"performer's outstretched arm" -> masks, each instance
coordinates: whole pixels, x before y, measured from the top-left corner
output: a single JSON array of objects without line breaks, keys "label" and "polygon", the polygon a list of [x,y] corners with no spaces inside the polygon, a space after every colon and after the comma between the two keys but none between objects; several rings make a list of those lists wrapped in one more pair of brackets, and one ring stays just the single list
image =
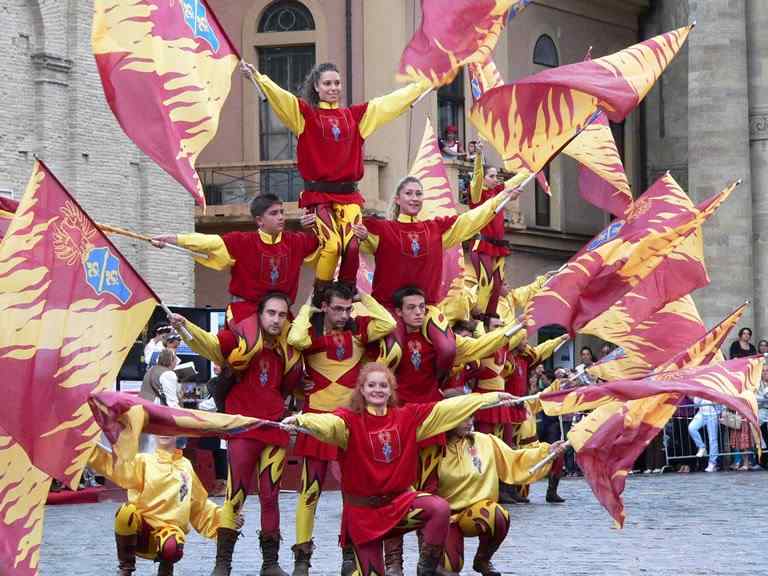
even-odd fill
[{"label": "performer's outstretched arm", "polygon": [[267,76],[254,70],[254,78],[264,93],[272,109],[280,121],[292,132],[297,136],[303,133],[305,125],[305,120],[300,110],[299,99],[292,93],[282,88],[274,82]]},{"label": "performer's outstretched arm", "polygon": [[347,445],[349,432],[343,419],[331,413],[309,413],[283,419],[283,423],[291,425],[296,423],[301,426],[308,429],[321,441],[346,449]]},{"label": "performer's outstretched arm", "polygon": [[488,435],[493,444],[496,467],[501,481],[508,484],[530,484],[548,476],[551,463],[538,470],[533,476],[529,475],[528,470],[538,463],[546,458],[550,451],[550,445],[546,443],[540,443],[537,447],[524,449],[511,449],[503,440],[492,435]]},{"label": "performer's outstretched arm", "polygon": [[154,246],[162,247],[164,243],[167,243],[183,247],[194,252],[200,252],[206,254],[208,257],[202,258],[195,257],[195,261],[200,264],[215,270],[224,270],[234,266],[235,260],[229,252],[221,236],[213,234],[189,233],[190,234],[167,235],[160,235],[152,238]]},{"label": "performer's outstretched arm", "polygon": [[560,345],[570,339],[569,334],[565,334],[560,337],[548,340],[534,347],[528,349],[526,352],[532,359],[532,364],[536,364],[540,363],[551,356]]},{"label": "performer's outstretched arm", "polygon": [[395,119],[407,110],[409,106],[425,92],[431,89],[431,84],[426,81],[413,83],[385,95],[370,100],[359,125],[360,134],[365,139],[379,128]]},{"label": "performer's outstretched arm", "polygon": [[511,399],[511,395],[501,392],[490,392],[490,393],[459,396],[437,402],[430,413],[417,429],[417,440],[420,441],[453,429],[480,409],[503,400]]},{"label": "performer's outstretched arm", "polygon": [[[218,338],[214,335],[201,328],[181,315],[175,314],[171,317],[171,322],[174,327],[184,326],[192,337],[192,341],[186,338],[182,329],[180,333],[186,343],[193,351],[220,366],[223,366],[225,360],[222,354]],[[257,344],[261,345],[262,339],[259,339]]]},{"label": "performer's outstretched arm", "polygon": [[449,248],[471,238],[481,231],[496,215],[496,209],[506,199],[509,194],[516,193],[520,193],[509,190],[498,194],[481,205],[458,216],[454,223],[448,230],[443,233],[442,239],[444,248]]},{"label": "performer's outstretched arm", "polygon": [[470,185],[470,198],[472,203],[476,205],[480,203],[482,199],[482,193],[484,185],[484,178],[483,155],[482,151],[478,151],[476,155],[474,163],[474,168],[472,178]]},{"label": "performer's outstretched arm", "polygon": [[128,490],[142,491],[144,487],[144,463],[142,458],[136,458],[127,461],[101,447],[102,446],[96,445],[89,459],[88,465],[92,470],[98,474],[106,477],[122,488]]},{"label": "performer's outstretched arm", "polygon": [[198,533],[207,538],[212,539],[216,537],[220,523],[221,509],[215,503],[208,499],[208,494],[195,473],[193,471],[191,482],[192,483],[191,500],[190,522],[193,527]]},{"label": "performer's outstretched arm", "polygon": [[525,336],[525,329],[519,330],[510,337],[505,335],[510,326],[502,326],[477,338],[456,336],[457,350],[455,364],[463,365],[475,360],[480,360],[491,355],[504,346],[507,346],[512,349],[518,346]]}]

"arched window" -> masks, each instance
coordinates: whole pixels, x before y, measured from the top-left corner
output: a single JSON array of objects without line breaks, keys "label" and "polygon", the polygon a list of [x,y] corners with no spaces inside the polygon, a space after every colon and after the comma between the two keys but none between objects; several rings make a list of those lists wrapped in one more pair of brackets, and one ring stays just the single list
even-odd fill
[{"label": "arched window", "polygon": [[550,36],[543,34],[537,40],[534,48],[533,57],[533,63],[543,66],[550,67],[555,67],[559,66],[559,59],[557,49],[554,42]]},{"label": "arched window", "polygon": [[310,31],[315,29],[315,23],[311,13],[303,4],[297,1],[289,0],[276,1],[265,10],[259,22],[258,33],[273,32],[285,32]]}]

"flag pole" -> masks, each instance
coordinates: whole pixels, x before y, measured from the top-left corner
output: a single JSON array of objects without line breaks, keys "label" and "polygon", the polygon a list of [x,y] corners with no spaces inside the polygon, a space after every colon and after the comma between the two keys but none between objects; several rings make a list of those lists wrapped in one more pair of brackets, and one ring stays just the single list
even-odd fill
[{"label": "flag pole", "polygon": [[[180,330],[185,340],[190,340],[190,341],[194,340],[194,337],[184,325],[180,325]],[[159,305],[163,310],[166,314],[170,322],[171,316],[172,318],[173,313],[167,305],[160,300]]]},{"label": "flag pole", "polygon": [[[547,455],[547,457],[540,461],[528,470],[529,475],[532,476],[542,468],[554,460],[558,457],[561,451],[557,450]],[[571,446],[570,441],[566,441],[562,446],[563,451]]]},{"label": "flag pole", "polygon": [[[104,233],[121,235],[130,238],[147,242],[152,243],[152,239],[150,236],[144,235],[125,229],[110,225],[99,223],[96,224]],[[165,246],[173,250],[191,255],[196,258],[208,259],[209,255],[205,253],[198,252],[170,243],[166,243]]]},{"label": "flag pole", "polygon": [[[526,186],[534,179],[536,175],[535,173],[531,173],[519,186],[510,191],[510,193],[516,190],[520,190]],[[512,199],[511,195],[508,195],[506,199],[502,201],[500,205],[496,208],[495,213],[498,214],[503,211],[506,206]]]},{"label": "flag pole", "polygon": [[267,98],[262,89],[256,80],[254,76],[255,67],[241,58],[240,63],[241,67],[241,71],[248,77],[256,89],[260,100],[263,102],[267,101]]}]

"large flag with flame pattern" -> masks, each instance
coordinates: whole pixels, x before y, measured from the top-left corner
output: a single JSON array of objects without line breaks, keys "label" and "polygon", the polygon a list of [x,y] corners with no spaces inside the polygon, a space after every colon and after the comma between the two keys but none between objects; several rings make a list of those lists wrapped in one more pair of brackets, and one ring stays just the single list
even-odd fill
[{"label": "large flag with flame pattern", "polygon": [[[677,275],[696,274],[699,267],[698,258],[679,255],[675,262],[668,259],[670,254],[684,246],[690,235],[697,233],[701,226],[716,210],[739,183],[734,183],[698,206],[693,206],[689,199],[668,173],[635,202],[625,218],[613,222],[590,242],[553,276],[526,307],[527,324],[530,332],[548,324],[559,324],[573,334],[612,306],[629,292],[635,289],[661,265],[674,266]],[[671,284],[663,290],[655,291],[666,298],[677,289]],[[657,310],[662,304],[688,293],[683,291],[672,298],[655,303]]]},{"label": "large flag with flame pattern", "polygon": [[422,22],[402,54],[397,76],[399,80],[417,82],[427,78],[437,87],[450,83],[455,77],[462,66],[473,62],[482,63],[492,53],[507,21],[521,12],[533,0],[421,0]]},{"label": "large flag with flame pattern", "polygon": [[3,375],[4,402],[0,406],[0,426],[23,447],[34,466],[71,487],[76,487],[93,441],[99,432],[87,403],[90,392],[112,386],[127,354],[155,307],[157,297],[45,166],[37,161],[31,179],[0,249],[0,371]]},{"label": "large flag with flame pattern", "polygon": [[92,34],[92,46],[107,101],[122,128],[141,150],[147,154],[191,193],[197,204],[204,206],[205,200],[201,182],[195,170],[195,164],[200,153],[216,134],[221,110],[230,91],[232,74],[241,58],[204,0],[96,0]]},{"label": "large flag with flame pattern", "polygon": [[[457,214],[457,206],[440,150],[438,141],[430,120],[427,118],[422,139],[416,156],[410,168],[409,175],[417,178],[421,181],[423,188],[423,206],[418,218],[425,220]],[[441,288],[441,297],[447,293],[453,281],[462,274],[463,266],[463,251],[460,245],[445,251],[443,255],[443,272]]]},{"label": "large flag with flame pattern", "polygon": [[543,71],[506,85],[489,90],[473,105],[470,119],[483,137],[490,142],[501,156],[507,170],[537,172],[594,120],[598,109],[603,110],[611,121],[621,121],[640,103],[681,47],[688,35],[690,26],[651,39],[611,55]]},{"label": "large flag with flame pattern", "polygon": [[[567,437],[576,452],[577,462],[596,497],[613,518],[619,527],[623,527],[626,515],[622,496],[625,486],[626,478],[640,454],[663,429],[676,410],[683,395],[698,396],[732,407],[752,422],[756,421],[756,403],[754,393],[760,383],[763,363],[763,358],[748,358],[696,369],[704,365],[718,353],[719,347],[729,330],[728,324],[732,316],[711,333],[713,337],[704,339],[701,346],[692,346],[683,360],[684,370],[669,372],[661,372],[655,376],[663,381],[680,380],[680,385],[671,385],[677,390],[625,401],[612,399],[592,412],[571,429]],[[685,393],[680,391],[685,380],[690,386]],[[616,398],[612,394],[606,398]]]}]

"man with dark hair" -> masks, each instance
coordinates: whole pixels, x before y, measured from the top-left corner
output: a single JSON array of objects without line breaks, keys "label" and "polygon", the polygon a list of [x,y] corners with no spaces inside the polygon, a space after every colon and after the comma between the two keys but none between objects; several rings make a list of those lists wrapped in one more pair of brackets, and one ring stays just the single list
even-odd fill
[{"label": "man with dark hair", "polygon": [[[439,379],[444,379],[449,376],[454,363],[455,343],[447,328],[449,319],[438,308],[442,278],[443,258],[444,251],[472,237],[494,218],[496,209],[512,192],[508,191],[500,193],[481,206],[457,216],[440,217],[421,221],[419,215],[424,201],[422,184],[418,178],[408,176],[398,183],[394,199],[397,215],[395,220],[385,220],[374,218],[364,218],[364,224],[367,232],[361,245],[362,250],[374,255],[375,267],[372,285],[372,296],[390,310],[394,309],[393,297],[396,290],[404,286],[411,285],[422,289],[429,308],[423,334],[435,347]],[[396,341],[401,341],[405,335],[401,325],[396,332]]]},{"label": "man with dark hair", "polygon": [[[394,329],[395,321],[391,314],[371,296],[361,293],[360,300],[368,312],[352,318],[353,298],[351,291],[344,283],[333,283],[325,290],[320,311],[308,303],[302,307],[288,333],[288,344],[303,352],[306,368],[313,387],[305,392],[304,412],[319,413],[330,412],[348,405],[361,367],[365,361],[366,349],[369,343],[382,339]],[[293,454],[303,457],[300,489],[296,514],[296,543],[293,548],[295,559],[294,576],[302,576],[308,574],[313,548],[312,536],[316,509],[330,462],[337,459],[337,447],[322,442],[311,436],[298,434]],[[354,569],[354,555],[351,548],[344,548],[345,570]]]},{"label": "man with dark hair", "polygon": [[[229,477],[227,495],[221,514],[221,526],[218,532],[216,562],[212,576],[229,576],[234,548],[238,535],[236,520],[252,487],[253,471],[258,470],[257,477],[261,516],[261,532],[259,536],[263,561],[260,576],[288,576],[279,565],[280,520],[278,501],[280,482],[286,463],[286,452],[289,441],[288,433],[276,427],[261,427],[228,438]],[[286,344],[290,300],[284,293],[273,292],[267,294],[258,304],[258,320],[262,335],[245,357],[246,369],[219,383],[220,389],[215,392],[224,405],[224,412],[276,421],[285,416],[285,398],[301,384],[302,368],[300,354]],[[175,327],[185,326],[194,337],[187,342],[195,352],[226,368],[226,361],[222,353],[222,344],[228,347],[234,345],[201,329],[176,313],[170,320]]]},{"label": "man with dark hair", "polygon": [[[274,194],[263,194],[253,199],[250,209],[258,230],[254,232],[232,232],[221,235],[193,233],[189,234],[156,236],[153,240],[154,245],[162,247],[167,243],[179,245],[194,251],[205,253],[209,257],[195,259],[202,265],[217,270],[231,269],[229,288],[232,300],[227,310],[227,328],[220,336],[221,351],[224,357],[235,370],[244,370],[246,366],[241,355],[257,345],[260,338],[257,306],[266,293],[278,291],[285,293],[292,303],[296,296],[302,263],[311,258],[320,245],[315,233],[286,231],[283,202]],[[304,216],[302,222],[311,223],[313,218]]]}]

